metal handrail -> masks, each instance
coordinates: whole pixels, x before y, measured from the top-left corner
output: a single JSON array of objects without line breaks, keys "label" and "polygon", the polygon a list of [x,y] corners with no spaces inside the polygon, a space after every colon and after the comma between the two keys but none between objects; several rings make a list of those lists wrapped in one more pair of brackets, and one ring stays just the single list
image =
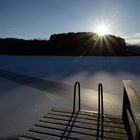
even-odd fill
[{"label": "metal handrail", "polygon": [[103,86],[100,82],[98,85],[98,113],[100,117],[100,113],[102,116],[102,118],[104,113],[103,102]]},{"label": "metal handrail", "polygon": [[81,107],[81,103],[80,90],[80,83],[78,82],[76,82],[74,86],[74,92],[73,105],[73,113],[75,113],[75,109],[76,95],[76,90],[78,86],[78,93],[79,105],[78,103],[79,107],[78,105],[78,111],[80,111]]},{"label": "metal handrail", "polygon": [[97,130],[97,140],[101,139],[102,140],[104,139],[104,115],[103,100],[103,86],[100,82],[98,85],[98,115]]}]

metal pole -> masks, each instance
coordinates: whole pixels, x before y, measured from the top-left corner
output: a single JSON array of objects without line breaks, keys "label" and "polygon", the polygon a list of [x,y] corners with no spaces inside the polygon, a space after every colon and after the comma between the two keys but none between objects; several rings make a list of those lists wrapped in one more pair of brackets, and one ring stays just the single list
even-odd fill
[{"label": "metal pole", "polygon": [[[101,83],[99,83],[98,86],[98,120],[97,135],[97,140],[99,139],[99,131],[101,131],[101,136],[101,140],[105,139],[104,138],[104,130],[103,132],[104,127],[103,122],[104,124],[104,115],[103,100],[103,87]],[[100,120],[101,122],[101,130],[100,129]],[[100,119],[101,117],[101,121]]]},{"label": "metal pole", "polygon": [[80,90],[80,83],[78,82],[76,82],[74,86],[74,92],[73,105],[73,113],[75,113],[75,109],[76,99],[76,90],[78,86],[78,98],[79,102],[78,107],[78,111],[80,111],[81,107],[81,103]]},{"label": "metal pole", "polygon": [[99,83],[98,86],[98,110],[99,116],[101,113],[102,117],[104,113],[103,102],[103,87],[101,83]]}]

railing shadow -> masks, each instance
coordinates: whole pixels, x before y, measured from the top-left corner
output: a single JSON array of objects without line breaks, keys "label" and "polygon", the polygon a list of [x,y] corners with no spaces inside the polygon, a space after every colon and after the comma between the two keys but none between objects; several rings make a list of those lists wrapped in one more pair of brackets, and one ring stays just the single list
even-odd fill
[{"label": "railing shadow", "polygon": [[[79,111],[75,112],[77,113],[72,113],[70,119],[69,119],[67,124],[61,137],[61,140],[63,140],[63,138],[68,139],[70,136],[72,129],[73,128],[76,121],[76,119],[78,115]],[[70,128],[69,129],[69,127],[70,127]]]},{"label": "railing shadow", "polygon": [[[54,110],[51,111],[53,112],[48,114],[52,116],[50,117],[46,117],[46,119],[50,119],[53,121],[48,121],[46,120],[41,122],[46,122],[52,124],[60,125],[61,126],[65,126],[65,128],[60,129],[62,127],[59,127],[59,130],[62,132],[62,136],[61,134],[60,137],[61,140],[66,139],[64,140],[71,139],[77,139],[75,136],[75,138],[73,137],[73,133],[79,135],[87,136],[91,136],[95,139],[101,140],[106,139],[121,140],[122,138],[120,137],[114,137],[114,135],[119,135],[123,137],[124,139],[124,135],[125,137],[126,133],[122,131],[124,131],[124,128],[118,127],[114,125],[115,126],[110,126],[110,123],[112,122],[106,122],[105,117],[100,116],[96,115],[96,122],[95,120],[93,124],[93,122],[86,119],[82,119],[80,118],[81,114],[80,111],[78,111],[75,113],[69,113],[69,115],[65,115],[66,112],[62,112],[65,114],[61,114],[61,110],[57,115]],[[59,118],[62,117],[62,119]],[[114,122],[113,120],[112,124]],[[75,129],[79,128],[78,129],[78,130]],[[83,131],[86,130],[86,132]],[[57,112],[59,112],[58,110]],[[80,130],[81,128],[81,132]],[[93,130],[93,134],[92,132]],[[95,116],[94,117],[95,119]]]}]

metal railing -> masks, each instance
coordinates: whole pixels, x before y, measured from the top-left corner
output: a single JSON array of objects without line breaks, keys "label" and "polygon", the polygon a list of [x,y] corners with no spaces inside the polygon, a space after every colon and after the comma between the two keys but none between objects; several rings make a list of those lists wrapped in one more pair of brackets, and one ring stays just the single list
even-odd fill
[{"label": "metal railing", "polygon": [[[98,85],[98,111],[99,117],[101,114],[103,118],[104,111],[103,104],[103,86],[100,82]],[[76,106],[75,108],[76,102],[76,92],[78,87],[78,111],[80,111],[81,107],[81,100],[80,87],[80,83],[78,82],[76,82],[74,86],[74,90],[73,105],[73,113],[75,113],[76,108],[75,110]]]},{"label": "metal railing", "polygon": [[97,126],[97,140],[100,140],[98,139],[103,140],[104,138],[104,115],[103,100],[103,87],[101,83],[99,83],[98,86],[98,117],[97,121],[98,119]]},{"label": "metal railing", "polygon": [[[104,132],[104,115],[103,100],[103,87],[101,83],[99,83],[98,86],[98,117],[97,122],[98,120],[97,125],[97,140],[99,140],[100,136],[101,137],[101,140],[103,140]],[[76,98],[76,93],[78,87],[78,101],[79,99],[78,106],[78,111],[76,112],[76,116],[77,116],[81,108],[81,99],[80,95],[81,97],[80,92],[80,83],[78,82],[76,82],[74,86],[74,92],[73,105],[73,109],[72,118],[75,113],[76,108],[75,110]],[[100,135],[99,134],[100,131]]]},{"label": "metal railing", "polygon": [[76,82],[74,86],[74,92],[73,105],[73,113],[75,113],[75,109],[76,99],[76,93],[78,87],[78,101],[79,99],[78,106],[78,111],[80,111],[81,107],[81,101],[80,88],[80,83],[78,82]]},{"label": "metal railing", "polygon": [[99,117],[101,114],[102,118],[104,113],[103,102],[103,87],[101,83],[99,83],[98,86],[98,111]]}]

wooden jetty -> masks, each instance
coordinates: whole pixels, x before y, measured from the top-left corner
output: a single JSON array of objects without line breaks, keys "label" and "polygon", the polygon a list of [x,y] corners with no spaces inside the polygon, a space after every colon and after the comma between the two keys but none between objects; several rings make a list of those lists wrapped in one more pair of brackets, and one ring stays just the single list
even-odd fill
[{"label": "wooden jetty", "polygon": [[[125,80],[123,81],[124,85],[124,93],[123,102],[122,117],[117,117],[104,114],[103,105],[103,88],[101,84],[99,84],[98,89],[98,93],[99,97],[98,102],[98,112],[89,111],[85,110],[81,110],[80,101],[80,83],[76,82],[75,86],[74,87],[74,95],[73,108],[72,110],[68,109],[64,109],[54,108],[40,119],[38,122],[21,137],[18,139],[23,140],[71,140],[69,139],[78,140],[132,140],[140,140],[140,99],[136,92],[132,83],[133,82],[129,80]],[[78,89],[78,98],[79,100],[78,109],[77,112],[75,106],[76,100],[76,86]]]}]

